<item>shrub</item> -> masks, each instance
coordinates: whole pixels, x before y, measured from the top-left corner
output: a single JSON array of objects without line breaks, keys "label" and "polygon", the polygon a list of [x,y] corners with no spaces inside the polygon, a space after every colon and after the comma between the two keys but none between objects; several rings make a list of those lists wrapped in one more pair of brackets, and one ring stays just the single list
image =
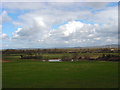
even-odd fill
[{"label": "shrub", "polygon": [[81,55],[78,59],[80,59],[78,60],[82,59]]},{"label": "shrub", "polygon": [[84,56],[84,59],[89,60],[91,58],[88,56]]},{"label": "shrub", "polygon": [[74,60],[78,60],[79,56],[78,53],[75,53],[72,58]]},{"label": "shrub", "polygon": [[71,57],[67,56],[63,56],[61,60],[64,61],[71,61],[73,59]]},{"label": "shrub", "polygon": [[21,59],[41,59],[39,60],[43,59],[43,56],[42,55],[36,56],[32,56],[28,55],[30,56],[21,56]]}]

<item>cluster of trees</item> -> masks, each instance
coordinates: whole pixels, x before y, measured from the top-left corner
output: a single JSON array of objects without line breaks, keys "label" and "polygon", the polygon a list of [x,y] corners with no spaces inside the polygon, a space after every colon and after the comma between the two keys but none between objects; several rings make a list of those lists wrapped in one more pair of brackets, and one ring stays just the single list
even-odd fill
[{"label": "cluster of trees", "polygon": [[75,53],[75,55],[74,53],[72,57],[68,56],[66,56],[66,55],[61,58],[62,61],[73,61],[71,60],[75,61],[86,60],[93,60],[90,58],[91,57],[87,55],[81,56],[77,54],[79,53]]},{"label": "cluster of trees", "polygon": [[49,60],[51,58],[49,56],[37,55],[20,55],[21,57],[21,59],[32,59],[45,60]]},{"label": "cluster of trees", "polygon": [[21,59],[35,59],[42,60],[46,60],[46,61],[50,59],[58,59],[58,58],[62,60],[63,61],[73,61],[71,60],[75,61],[86,60],[98,60],[111,61],[119,61],[120,59],[120,55],[118,54],[113,54],[115,55],[111,54],[101,54],[103,55],[96,58],[93,58],[89,55],[86,54],[81,56],[81,55],[78,54],[80,53],[73,53],[75,54],[70,55],[72,54],[67,54],[60,57],[62,58],[60,58],[56,56],[57,57],[52,57],[45,55],[20,55],[21,57]]},{"label": "cluster of trees", "polygon": [[86,55],[82,56],[84,57],[77,55],[79,54],[74,54],[73,57],[65,56],[63,56],[61,60],[64,61],[69,61],[73,60],[73,61],[86,60],[95,60],[108,61],[119,61],[120,59],[120,55],[116,55],[106,54],[107,55],[103,54],[102,57],[100,56],[97,58],[91,58],[90,56]]},{"label": "cluster of trees", "polygon": [[120,51],[116,48],[115,48],[111,50],[111,48],[79,48],[75,49],[77,48],[65,49],[58,49],[54,48],[56,49],[10,49],[2,50],[2,54],[29,54],[27,55],[37,54],[37,55],[41,53],[50,53],[48,54],[52,53],[50,54],[59,53],[117,53]]},{"label": "cluster of trees", "polygon": [[98,57],[97,60],[101,60],[110,61],[119,61],[120,59],[120,55],[116,55],[106,54],[108,55],[103,54],[102,57]]},{"label": "cluster of trees", "polygon": [[[100,58],[100,55],[99,57],[94,59],[95,58],[92,58],[86,54],[84,56],[80,56],[79,53],[117,53],[120,51],[116,48],[112,48],[114,49],[108,48],[95,48],[97,49],[93,48],[73,48],[69,49],[71,48],[67,49],[58,49],[54,48],[56,49],[10,49],[2,50],[2,54],[4,55],[8,55],[12,54],[21,55],[21,59],[34,59],[45,60],[54,59],[56,58],[52,58],[48,56],[43,56],[42,53],[54,54],[59,53],[64,53],[64,56],[60,57],[57,58],[59,58],[63,61],[69,61],[74,60],[72,61],[83,60],[99,60],[114,61],[119,61],[120,57],[119,55],[115,55],[105,54],[107,55],[103,54]],[[69,56],[70,54],[69,55],[65,53],[72,53],[73,56]]]},{"label": "cluster of trees", "polygon": [[43,58],[43,56],[42,55],[34,56],[30,55],[24,56],[25,55],[20,55],[21,57],[21,59],[37,59],[42,60]]}]

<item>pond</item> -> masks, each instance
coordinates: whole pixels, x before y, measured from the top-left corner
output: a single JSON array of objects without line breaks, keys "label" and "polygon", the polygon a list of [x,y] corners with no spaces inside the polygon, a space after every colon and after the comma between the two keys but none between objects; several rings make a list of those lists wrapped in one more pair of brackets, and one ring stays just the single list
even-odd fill
[{"label": "pond", "polygon": [[[60,59],[52,59],[48,60],[48,62],[62,62],[62,60]],[[72,60],[74,59],[70,60],[70,61],[74,61]],[[45,61],[47,60],[42,60]]]},{"label": "pond", "polygon": [[50,62],[61,62],[61,59],[50,59],[52,60],[47,60]]}]

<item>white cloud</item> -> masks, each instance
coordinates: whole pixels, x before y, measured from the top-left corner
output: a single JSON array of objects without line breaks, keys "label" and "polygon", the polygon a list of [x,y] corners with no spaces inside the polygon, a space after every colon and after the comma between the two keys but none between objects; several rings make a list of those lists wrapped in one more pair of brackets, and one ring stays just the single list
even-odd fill
[{"label": "white cloud", "polygon": [[97,9],[101,9],[105,8],[106,4],[107,6],[109,2],[83,2],[85,1],[81,2],[76,2],[78,3],[74,2],[64,2],[60,1],[62,2],[49,2],[51,3],[45,2],[36,2],[38,3],[32,2],[4,2],[2,6],[5,8],[11,9],[10,10],[14,9],[18,10],[16,9],[23,10],[38,10],[47,9],[47,8],[59,10],[62,9],[67,10],[68,9],[73,10],[73,11],[81,8],[86,9],[90,8]]},{"label": "white cloud", "polygon": [[2,14],[2,23],[8,22],[12,20],[9,16],[8,17],[7,11],[3,11]]},{"label": "white cloud", "polygon": [[15,38],[19,37],[19,34],[18,34],[22,29],[23,28],[19,28],[14,32],[13,33],[13,38]]},{"label": "white cloud", "polygon": [[[79,2],[78,4],[72,3],[51,3],[46,6],[45,3],[41,4],[40,3],[36,4],[28,3],[22,3],[20,8],[16,3],[12,3],[16,5],[9,5],[4,7],[8,7],[11,9],[19,9],[24,10],[26,9],[33,10],[29,12],[19,16],[17,20],[12,23],[16,26],[22,27],[23,28],[18,28],[17,30],[13,32],[13,35],[11,39],[14,43],[18,43],[14,47],[25,45],[23,46],[30,47],[55,47],[80,46],[99,45],[108,44],[117,43],[117,33],[118,35],[117,29],[118,25],[117,23],[118,17],[117,7],[108,7],[105,9],[101,11],[98,11],[94,13],[90,13],[92,12],[88,9],[86,9],[84,8],[83,10],[79,7],[83,7]],[[107,3],[96,5],[100,3],[86,3],[86,6],[89,5],[89,7],[95,8],[99,9],[104,7]],[[51,26],[54,25],[58,25],[56,24],[60,25],[56,28],[58,29],[52,29]],[[81,19],[85,19],[87,23],[80,22]],[[64,24],[62,23],[67,22]],[[91,23],[94,22],[94,24]],[[23,8],[22,6],[23,4]],[[19,42],[19,46],[18,44]]]},{"label": "white cloud", "polygon": [[[51,11],[51,9],[46,9],[48,10],[42,10],[38,11],[40,10],[34,12],[34,13],[32,12],[19,16],[19,21],[15,21],[12,23],[16,26],[20,26],[24,28],[21,31],[17,32],[17,36],[21,36],[20,37],[16,39],[32,40],[35,38],[39,40],[39,39],[43,39],[47,37],[49,36],[48,33],[50,34],[51,30],[52,32],[51,25],[60,24],[66,21],[66,22],[68,21],[72,21],[79,18],[79,19],[86,16],[83,16],[91,13],[89,12],[91,11],[76,11],[74,14],[71,10],[70,12],[68,11],[54,10]],[[69,28],[69,30],[67,29],[68,30],[63,33],[67,35],[73,32],[77,27],[81,27],[79,26],[75,27],[77,26],[73,26],[77,24],[76,23],[75,21],[74,23],[71,23],[74,25],[68,25],[73,27],[67,27],[67,25],[64,27],[61,28],[65,28],[65,27]],[[79,21],[78,23],[80,23]],[[16,34],[16,31],[15,32]],[[47,33],[47,36],[46,35]],[[14,38],[14,35],[13,36]]]},{"label": "white cloud", "polygon": [[[109,44],[116,43],[117,43],[118,37],[117,39],[117,29],[116,31],[117,27],[115,26],[111,27],[108,25],[97,25],[96,27],[96,24],[92,25],[93,24],[87,24],[76,21],[71,21],[73,22],[68,22],[68,24],[66,24],[62,26],[61,26],[56,30],[55,30],[50,34],[52,34],[51,36],[52,38],[56,38],[58,40],[64,41],[66,43],[67,41],[68,45],[69,45],[73,43],[74,41],[78,47],[79,46],[82,44],[86,45],[87,47],[88,42],[90,46],[91,44],[95,45],[104,44],[108,44],[109,41]],[[109,30],[112,28],[112,31]],[[76,24],[76,25],[73,24],[77,23]],[[71,33],[69,31],[70,29]],[[94,44],[92,43],[93,41],[94,43]],[[75,28],[70,28],[73,27]],[[67,35],[66,33],[67,31]],[[112,32],[116,32],[114,33]],[[104,30],[105,29],[107,30]]]},{"label": "white cloud", "polygon": [[2,34],[0,34],[0,39],[7,40],[8,40],[8,35],[4,33]]},{"label": "white cloud", "polygon": [[94,22],[97,23],[101,23],[105,24],[103,23],[107,24],[111,24],[112,23],[117,24],[118,22],[118,6],[114,7],[109,7],[104,10],[97,12],[91,16],[90,16],[89,20]]},{"label": "white cloud", "polygon": [[[76,32],[77,29],[81,28],[81,27],[83,27],[83,23],[80,22],[72,21],[67,23],[69,23],[59,27],[58,30],[55,30],[55,33],[56,31],[61,33],[58,34],[63,33],[65,37],[68,36],[73,33]],[[60,30],[58,31],[58,30]]]},{"label": "white cloud", "polygon": [[102,38],[99,37],[97,37],[93,39],[97,40],[100,40]]}]

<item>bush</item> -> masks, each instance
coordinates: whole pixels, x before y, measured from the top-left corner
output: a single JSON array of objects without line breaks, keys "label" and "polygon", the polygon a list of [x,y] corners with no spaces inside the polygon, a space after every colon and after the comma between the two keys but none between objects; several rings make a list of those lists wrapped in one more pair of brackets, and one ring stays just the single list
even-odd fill
[{"label": "bush", "polygon": [[88,56],[84,56],[84,59],[89,60],[91,58]]},{"label": "bush", "polygon": [[79,56],[78,53],[76,53],[74,54],[72,59],[74,60],[78,60]]},{"label": "bush", "polygon": [[42,55],[36,56],[32,56],[28,55],[30,56],[21,56],[21,59],[41,59],[39,60],[43,59],[43,56]]},{"label": "bush", "polygon": [[64,61],[71,61],[73,59],[68,56],[63,56],[61,60]]},{"label": "bush", "polygon": [[118,55],[109,55],[111,54],[105,55],[103,53],[102,57],[98,57],[97,60],[101,60],[110,61],[119,61],[120,60],[120,56]]},{"label": "bush", "polygon": [[81,55],[78,59],[80,59],[78,60],[82,59]]}]

